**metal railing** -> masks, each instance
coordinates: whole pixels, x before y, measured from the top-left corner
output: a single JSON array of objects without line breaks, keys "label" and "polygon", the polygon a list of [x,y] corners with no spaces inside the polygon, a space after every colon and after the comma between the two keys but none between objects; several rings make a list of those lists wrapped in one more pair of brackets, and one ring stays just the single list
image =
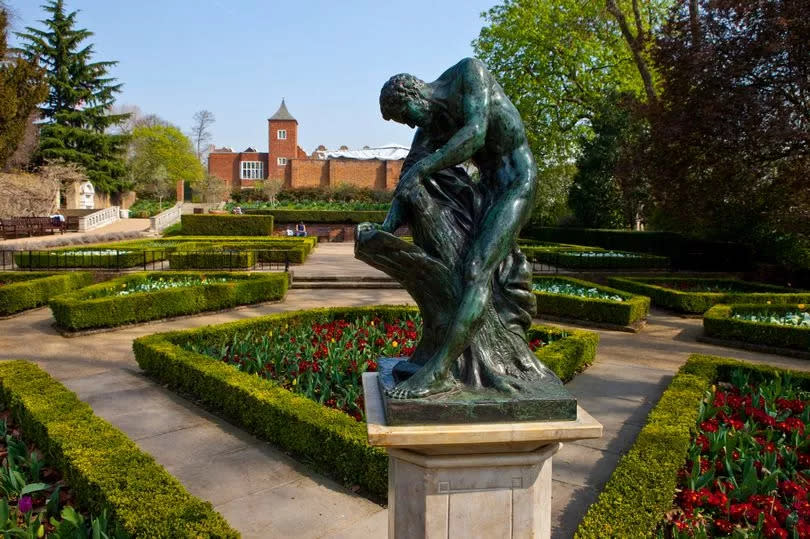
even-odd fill
[{"label": "metal railing", "polygon": [[289,249],[193,251],[171,250],[130,250],[97,248],[92,249],[44,250],[0,250],[0,271],[48,271],[84,269],[120,272],[143,271],[196,270],[227,271],[289,271],[290,267]]},{"label": "metal railing", "polygon": [[[591,251],[569,251],[561,252],[549,251],[544,253],[530,252],[525,253],[532,266],[532,272],[536,274],[553,274],[560,273],[630,271],[666,271],[671,269],[670,261],[664,257],[648,256],[640,252],[637,257],[598,255],[594,256]],[[631,262],[627,259],[642,259],[637,262]]]}]

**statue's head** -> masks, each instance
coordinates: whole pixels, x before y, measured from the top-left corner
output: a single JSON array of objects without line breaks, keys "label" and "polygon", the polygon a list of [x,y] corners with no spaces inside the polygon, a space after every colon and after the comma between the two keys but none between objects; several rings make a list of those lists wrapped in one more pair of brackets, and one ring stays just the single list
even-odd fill
[{"label": "statue's head", "polygon": [[406,124],[412,127],[425,125],[429,122],[431,107],[425,91],[427,83],[409,74],[403,73],[391,77],[382,88],[380,96],[380,107],[384,119]]}]

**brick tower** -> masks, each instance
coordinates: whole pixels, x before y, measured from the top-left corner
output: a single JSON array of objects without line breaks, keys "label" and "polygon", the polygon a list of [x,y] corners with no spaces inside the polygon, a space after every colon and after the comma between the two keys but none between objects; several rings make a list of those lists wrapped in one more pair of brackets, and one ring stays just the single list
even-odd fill
[{"label": "brick tower", "polygon": [[268,120],[268,179],[278,179],[286,182],[287,176],[286,172],[290,166],[289,161],[297,157],[297,132],[298,122],[289,112],[283,98],[280,107]]}]

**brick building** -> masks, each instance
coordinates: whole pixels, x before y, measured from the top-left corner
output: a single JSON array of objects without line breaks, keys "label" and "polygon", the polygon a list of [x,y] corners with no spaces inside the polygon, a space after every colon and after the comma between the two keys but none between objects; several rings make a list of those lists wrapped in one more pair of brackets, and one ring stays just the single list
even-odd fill
[{"label": "brick building", "polygon": [[310,156],[298,145],[298,121],[290,114],[283,99],[280,107],[268,120],[268,152],[259,152],[254,148],[250,147],[241,152],[236,152],[229,148],[214,148],[208,156],[208,172],[226,181],[229,189],[252,187],[257,180],[273,179],[282,180],[286,188],[336,186],[342,183],[382,190],[391,189],[396,185],[407,148],[396,146],[352,151],[344,148],[331,152],[321,146]]}]

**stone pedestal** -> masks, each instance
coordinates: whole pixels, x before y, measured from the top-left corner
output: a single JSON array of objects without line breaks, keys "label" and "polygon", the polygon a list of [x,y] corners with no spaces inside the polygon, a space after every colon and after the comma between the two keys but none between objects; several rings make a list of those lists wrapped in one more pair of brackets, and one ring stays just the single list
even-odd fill
[{"label": "stone pedestal", "polygon": [[385,422],[383,404],[376,373],[365,373],[363,377],[369,444],[387,448],[389,455],[389,482],[388,497],[389,511],[388,538],[401,539],[474,538],[550,538],[551,514],[551,476],[552,457],[565,441],[602,437],[602,426],[580,407],[577,411],[577,419],[568,421],[389,426]]}]

